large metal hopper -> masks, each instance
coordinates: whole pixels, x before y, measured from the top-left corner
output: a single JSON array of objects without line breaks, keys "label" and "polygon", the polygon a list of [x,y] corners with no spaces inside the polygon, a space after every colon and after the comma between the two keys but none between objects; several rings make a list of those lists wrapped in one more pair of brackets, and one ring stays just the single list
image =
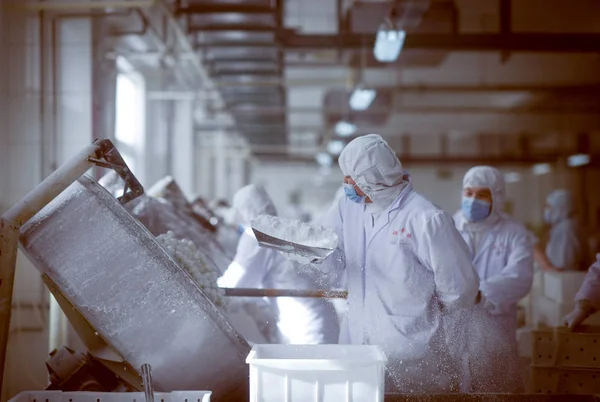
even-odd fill
[{"label": "large metal hopper", "polygon": [[24,251],[44,275],[52,290],[72,306],[73,311],[67,312],[67,316],[79,315],[89,326],[73,323],[91,352],[98,349],[98,341],[104,342],[124,359],[123,371],[130,367],[138,370],[144,364],[151,364],[156,391],[185,390],[211,390],[215,400],[246,400],[248,374],[245,359],[250,350],[249,345],[231,326],[222,312],[215,307],[187,273],[178,266],[156,241],[153,235],[134,218],[103,188],[91,179],[83,176],[38,213],[21,228],[21,245]]}]

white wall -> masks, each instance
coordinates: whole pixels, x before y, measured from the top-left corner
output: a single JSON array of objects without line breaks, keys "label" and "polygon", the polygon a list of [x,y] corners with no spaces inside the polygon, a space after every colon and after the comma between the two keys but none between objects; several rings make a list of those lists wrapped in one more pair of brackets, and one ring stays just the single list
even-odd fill
[{"label": "white wall", "polygon": [[252,165],[251,174],[251,183],[263,185],[272,199],[282,217],[289,206],[289,196],[292,191],[300,190],[302,206],[312,214],[315,215],[320,213],[329,206],[342,182],[343,177],[339,168],[334,167],[329,175],[325,176],[320,175],[318,166],[314,164],[296,163],[264,163],[256,162]]}]

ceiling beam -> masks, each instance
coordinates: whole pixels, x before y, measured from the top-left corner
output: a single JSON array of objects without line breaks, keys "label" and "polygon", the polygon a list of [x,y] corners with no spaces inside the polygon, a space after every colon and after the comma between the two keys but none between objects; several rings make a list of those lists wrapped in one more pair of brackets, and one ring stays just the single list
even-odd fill
[{"label": "ceiling beam", "polygon": [[[551,107],[547,106],[541,107],[531,107],[521,108],[478,106],[418,106],[402,105],[396,107],[373,109],[352,113],[358,116],[362,115],[390,113],[417,114],[454,114],[458,113],[475,114],[527,114],[536,115],[559,114],[589,114],[598,115],[598,109],[594,107],[587,109],[561,106]],[[260,110],[239,108],[230,110],[229,111],[236,114],[278,114],[284,112],[288,114],[340,114],[347,113],[343,106],[336,108],[310,107],[295,107],[274,106],[270,107],[262,107]],[[217,112],[221,110],[214,110]]]},{"label": "ceiling beam", "polygon": [[259,14],[271,14],[277,11],[273,8],[248,4],[214,4],[196,4],[192,3],[178,9],[176,14],[204,14],[227,13]]},{"label": "ceiling beam", "polygon": [[193,25],[188,28],[190,33],[201,32],[230,31],[251,32],[273,32],[277,30],[277,28],[273,26],[264,25],[248,24],[228,24],[212,23],[214,24],[198,25]]},{"label": "ceiling beam", "polygon": [[[600,34],[549,34],[527,33],[512,33],[504,34],[407,34],[403,49],[422,49],[453,51],[477,51],[540,52],[600,52]],[[375,34],[347,34],[342,36],[334,35],[301,35],[293,33],[280,35],[282,47],[286,50],[328,49],[345,48],[359,49],[365,46],[373,47]]]}]

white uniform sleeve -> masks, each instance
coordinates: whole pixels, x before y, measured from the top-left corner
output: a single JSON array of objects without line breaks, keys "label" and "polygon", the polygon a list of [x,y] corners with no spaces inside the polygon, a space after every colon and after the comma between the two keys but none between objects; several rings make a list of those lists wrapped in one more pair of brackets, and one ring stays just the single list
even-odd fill
[{"label": "white uniform sleeve", "polygon": [[528,294],[532,286],[534,270],[533,269],[533,247],[531,243],[529,233],[524,230],[512,238],[509,245],[510,249],[507,263],[498,275],[481,282],[480,288],[482,293],[486,297],[488,306],[491,312],[499,314],[508,312],[524,297]]},{"label": "white uniform sleeve", "polygon": [[219,280],[219,286],[227,287],[248,288],[258,288],[262,287],[262,281],[270,267],[269,266],[271,259],[269,255],[275,251],[269,249],[260,247],[256,239],[250,234],[244,233],[240,238],[236,252],[235,258],[223,275]]},{"label": "white uniform sleeve", "polygon": [[575,297],[575,301],[586,299],[590,301],[595,308],[600,310],[600,254],[596,254],[596,261],[589,269],[582,285]]},{"label": "white uniform sleeve", "polygon": [[435,276],[436,291],[439,299],[446,307],[467,307],[475,304],[479,288],[479,277],[472,264],[470,252],[462,237],[455,227],[451,217],[443,213],[438,213],[427,221],[418,241],[417,251],[419,259],[431,269]]}]

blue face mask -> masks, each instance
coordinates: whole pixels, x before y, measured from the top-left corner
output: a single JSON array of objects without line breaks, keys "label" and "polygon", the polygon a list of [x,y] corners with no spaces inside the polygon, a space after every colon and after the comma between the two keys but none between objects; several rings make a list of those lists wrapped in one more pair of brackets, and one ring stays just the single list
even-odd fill
[{"label": "blue face mask", "polygon": [[472,222],[476,222],[481,221],[488,217],[491,211],[491,203],[474,198],[470,197],[463,197],[461,207],[464,215],[468,220]]},{"label": "blue face mask", "polygon": [[360,204],[365,203],[366,199],[366,196],[362,196],[358,195],[353,185],[346,183],[343,184],[345,194],[350,200],[356,203]]}]

